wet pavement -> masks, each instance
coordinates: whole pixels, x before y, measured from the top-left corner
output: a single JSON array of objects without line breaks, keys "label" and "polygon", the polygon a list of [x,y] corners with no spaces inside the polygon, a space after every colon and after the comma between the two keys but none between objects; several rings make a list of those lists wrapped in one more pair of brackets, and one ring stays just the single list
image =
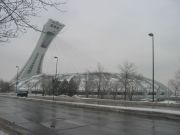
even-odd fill
[{"label": "wet pavement", "polygon": [[8,135],[8,134],[2,131],[0,131],[0,135]]},{"label": "wet pavement", "polygon": [[138,116],[128,115],[121,113],[117,113],[97,111],[88,109],[78,108],[74,108],[60,105],[43,103],[38,102],[26,101],[18,99],[0,97],[0,117],[8,120],[28,130],[30,135],[180,135],[180,121],[172,121],[163,119],[142,117]]}]

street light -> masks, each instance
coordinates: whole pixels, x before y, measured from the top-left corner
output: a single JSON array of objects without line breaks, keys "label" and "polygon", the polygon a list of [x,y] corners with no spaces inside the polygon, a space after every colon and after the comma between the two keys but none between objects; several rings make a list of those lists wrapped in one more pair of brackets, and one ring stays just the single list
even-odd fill
[{"label": "street light", "polygon": [[[56,66],[55,75],[53,83],[54,82],[53,86],[54,85],[55,85],[57,77],[57,69],[58,61],[58,57],[56,56],[53,58],[56,59]],[[53,89],[53,101],[54,99],[54,87]]]},{"label": "street light", "polygon": [[57,76],[57,70],[58,58],[57,56],[53,57],[56,59],[56,66],[55,75],[55,79]]},{"label": "street light", "polygon": [[19,66],[16,66],[17,71],[16,84],[16,94],[17,92],[17,88],[18,82],[18,78],[19,74],[18,76]]},{"label": "street light", "polygon": [[152,33],[147,34],[151,37],[152,37],[152,100],[154,103],[154,34]]}]

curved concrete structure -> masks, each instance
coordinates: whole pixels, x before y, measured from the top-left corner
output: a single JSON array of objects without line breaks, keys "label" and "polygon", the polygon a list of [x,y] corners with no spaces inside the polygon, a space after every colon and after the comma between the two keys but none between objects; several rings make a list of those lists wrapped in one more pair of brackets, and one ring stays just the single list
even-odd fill
[{"label": "curved concrete structure", "polygon": [[61,31],[64,26],[65,25],[51,19],[49,19],[47,23],[44,26],[41,35],[35,48],[31,56],[25,65],[19,73],[19,80],[22,80],[27,79],[35,75],[41,74],[42,72],[42,65],[44,57],[45,54],[50,44],[57,34]]}]

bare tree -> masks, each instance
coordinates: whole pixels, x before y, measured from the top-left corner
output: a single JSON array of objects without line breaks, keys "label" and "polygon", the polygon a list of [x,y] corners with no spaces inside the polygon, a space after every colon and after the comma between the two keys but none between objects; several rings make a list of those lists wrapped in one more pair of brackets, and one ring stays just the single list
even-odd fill
[{"label": "bare tree", "polygon": [[102,93],[103,95],[102,91],[103,87],[102,89],[103,85],[104,77],[104,70],[103,66],[99,63],[97,65],[97,71],[95,73],[97,77],[97,82],[96,80],[97,88],[97,97],[100,98],[100,97],[103,98]]},{"label": "bare tree", "polygon": [[122,85],[121,84],[123,83],[118,82],[120,81],[114,80],[109,82],[111,83],[109,84],[110,86],[110,91],[112,95],[114,100],[118,99],[117,98],[119,88],[120,89],[122,89]]},{"label": "bare tree", "polygon": [[85,74],[85,78],[84,82],[85,86],[84,84],[86,98],[88,98],[91,90],[91,86],[90,73],[88,70]]},{"label": "bare tree", "polygon": [[42,91],[42,95],[45,95],[49,94],[52,87],[52,77],[50,77],[44,74],[41,79],[41,85]]},{"label": "bare tree", "polygon": [[124,100],[127,100],[127,95],[128,95],[130,100],[132,100],[132,95],[134,91],[135,87],[136,73],[136,68],[134,64],[133,63],[125,62],[124,64],[119,66],[120,70],[120,81],[123,85],[124,89]]},{"label": "bare tree", "polygon": [[174,95],[177,96],[178,94],[179,91],[180,93],[180,68],[179,70],[175,72],[175,74],[174,79],[169,80],[168,84],[170,89],[173,91],[174,91]]},{"label": "bare tree", "polygon": [[58,0],[16,0],[0,0],[0,42],[6,42],[9,38],[13,38],[17,37],[19,33],[24,32],[29,28],[39,31],[39,30],[36,26],[31,23],[31,18],[37,16],[40,12],[44,10],[47,11],[48,7],[54,8],[60,11],[59,6],[66,3]]},{"label": "bare tree", "polygon": [[110,83],[108,79],[104,73],[104,75],[102,81],[102,88],[100,92],[101,98],[102,99],[103,99],[105,94],[108,92],[110,84],[109,86],[109,82]]},{"label": "bare tree", "polygon": [[74,82],[74,79],[71,79],[68,84],[68,91],[67,95],[72,97],[74,95],[77,93],[78,85],[75,80]]},{"label": "bare tree", "polygon": [[9,92],[15,90],[15,88],[14,87],[9,84],[11,83],[1,80],[0,81],[0,92]]},{"label": "bare tree", "polygon": [[170,89],[174,91],[174,95],[177,96],[178,91],[180,91],[180,82],[177,78],[175,79],[169,80],[168,84],[169,84]]},{"label": "bare tree", "polygon": [[[135,80],[131,80],[133,81],[129,81],[131,82],[127,85],[129,86],[128,89],[128,93],[127,94],[130,101],[132,101],[134,95],[137,89],[137,86]],[[135,79],[135,78],[134,77],[134,79]]]}]

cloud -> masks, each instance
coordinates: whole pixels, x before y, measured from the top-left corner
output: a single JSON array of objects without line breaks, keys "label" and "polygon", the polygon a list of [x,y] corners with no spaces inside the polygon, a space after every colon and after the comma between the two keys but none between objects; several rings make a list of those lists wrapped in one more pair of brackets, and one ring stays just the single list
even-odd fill
[{"label": "cloud", "polygon": [[[31,20],[41,28],[49,18],[51,18],[63,23],[66,25],[62,32],[57,36],[50,46],[44,61],[43,72],[54,73],[54,55],[58,55],[60,57],[59,72],[63,73],[72,72],[83,72],[89,69],[94,71],[98,62],[102,63],[107,71],[112,72],[119,72],[117,66],[127,60],[136,64],[138,68],[138,71],[146,76],[151,78],[151,52],[152,54],[151,45],[151,40],[148,36],[149,31],[155,33],[155,49],[156,79],[165,83],[167,83],[168,79],[172,78],[174,74],[172,74],[178,65],[180,42],[179,38],[180,32],[179,26],[180,22],[180,3],[176,0],[135,0],[97,0],[69,0],[67,4],[63,8],[67,10],[64,14],[53,9],[50,9],[46,12],[41,13],[40,17]],[[0,67],[1,72],[0,77],[8,80],[13,77],[16,71],[15,66],[18,65],[24,66],[23,65],[30,55],[35,46],[40,35],[41,34],[30,30],[19,38],[13,40],[5,46],[1,46],[0,53],[0,60],[2,64]]]}]

